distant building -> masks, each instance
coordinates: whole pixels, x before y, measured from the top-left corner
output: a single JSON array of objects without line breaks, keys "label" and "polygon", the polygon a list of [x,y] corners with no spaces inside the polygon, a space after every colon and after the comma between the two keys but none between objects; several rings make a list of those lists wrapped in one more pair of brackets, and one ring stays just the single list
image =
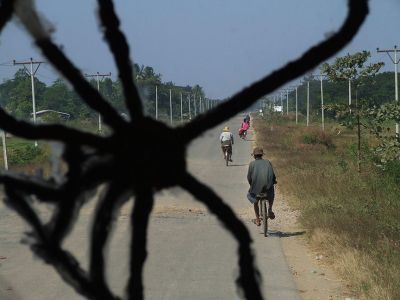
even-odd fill
[{"label": "distant building", "polygon": [[283,106],[281,106],[275,105],[273,108],[274,112],[283,112]]}]

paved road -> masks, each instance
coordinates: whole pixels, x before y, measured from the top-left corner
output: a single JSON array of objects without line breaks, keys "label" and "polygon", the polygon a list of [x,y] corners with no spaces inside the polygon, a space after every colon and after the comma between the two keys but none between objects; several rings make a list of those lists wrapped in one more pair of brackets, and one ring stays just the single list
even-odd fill
[{"label": "paved road", "polygon": [[[149,234],[149,251],[148,262],[145,268],[145,294],[147,299],[239,299],[234,282],[238,272],[235,242],[214,217],[207,212],[203,205],[197,202],[187,193],[177,188],[156,194],[156,207],[151,219]],[[245,178],[250,159],[251,141],[236,140],[233,166],[225,167],[218,144],[219,128],[208,132],[193,143],[189,149],[189,168],[190,172],[215,189],[244,221],[251,232],[258,265],[263,277],[262,289],[266,299],[300,299],[282,251],[280,236],[264,238],[259,228],[249,221],[253,217],[251,208],[245,197],[248,188]],[[63,283],[52,269],[33,257],[27,246],[19,242],[25,227],[15,214],[0,205],[0,299],[82,299]],[[109,249],[110,258],[108,263],[110,286],[118,294],[122,295],[128,272],[129,213],[130,209],[129,203],[121,212]],[[71,237],[66,242],[66,247],[74,252],[83,265],[87,267],[87,234],[93,209],[90,205],[84,209]],[[233,119],[229,124],[235,133],[241,119]],[[43,209],[43,218],[49,217]]]}]

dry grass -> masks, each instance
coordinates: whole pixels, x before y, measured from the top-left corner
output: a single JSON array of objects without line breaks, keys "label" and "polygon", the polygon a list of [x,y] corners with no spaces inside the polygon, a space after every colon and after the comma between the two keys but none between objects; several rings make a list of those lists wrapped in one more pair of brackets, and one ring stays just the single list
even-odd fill
[{"label": "dry grass", "polygon": [[[367,163],[363,164],[362,174],[356,173],[354,150],[354,133],[344,131],[339,135],[330,132],[329,127],[323,135],[316,129],[308,129],[304,127],[272,124],[262,120],[255,120],[253,123],[257,133],[257,143],[265,149],[268,157],[272,160],[277,174],[280,191],[284,190],[293,199],[291,205],[302,211],[301,221],[308,229],[315,244],[319,244],[334,257],[334,264],[338,271],[367,299],[400,299],[400,274],[397,270],[400,266],[400,202],[399,198],[400,190],[399,182]],[[312,134],[322,142],[304,143],[303,137]]]},{"label": "dry grass", "polygon": [[390,264],[385,266],[386,268],[382,270],[382,264],[370,255],[351,246],[351,238],[343,235],[339,236],[333,232],[325,230],[318,229],[313,231],[311,238],[311,244],[328,253],[333,257],[332,266],[345,280],[354,284],[355,292],[362,295],[366,299],[377,299],[388,300],[399,299],[398,288],[398,283],[400,279],[400,274],[398,270],[398,265]]}]

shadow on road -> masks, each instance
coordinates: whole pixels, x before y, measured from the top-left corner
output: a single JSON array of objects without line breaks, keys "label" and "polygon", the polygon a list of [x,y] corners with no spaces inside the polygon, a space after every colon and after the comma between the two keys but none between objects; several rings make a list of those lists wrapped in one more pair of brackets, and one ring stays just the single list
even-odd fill
[{"label": "shadow on road", "polygon": [[269,236],[279,237],[280,238],[284,238],[289,237],[302,235],[306,233],[306,231],[289,232],[275,231],[269,231]]},{"label": "shadow on road", "polygon": [[248,166],[248,164],[247,164],[231,164],[227,166],[233,167],[246,166]]}]

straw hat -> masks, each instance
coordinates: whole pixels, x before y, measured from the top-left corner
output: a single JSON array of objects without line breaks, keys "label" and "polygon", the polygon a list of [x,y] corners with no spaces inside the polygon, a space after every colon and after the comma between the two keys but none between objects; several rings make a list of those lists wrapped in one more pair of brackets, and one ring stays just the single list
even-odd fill
[{"label": "straw hat", "polygon": [[225,126],[223,129],[224,132],[229,132],[230,131],[229,127]]},{"label": "straw hat", "polygon": [[255,156],[264,155],[263,150],[261,147],[257,147],[253,149],[253,155]]}]

